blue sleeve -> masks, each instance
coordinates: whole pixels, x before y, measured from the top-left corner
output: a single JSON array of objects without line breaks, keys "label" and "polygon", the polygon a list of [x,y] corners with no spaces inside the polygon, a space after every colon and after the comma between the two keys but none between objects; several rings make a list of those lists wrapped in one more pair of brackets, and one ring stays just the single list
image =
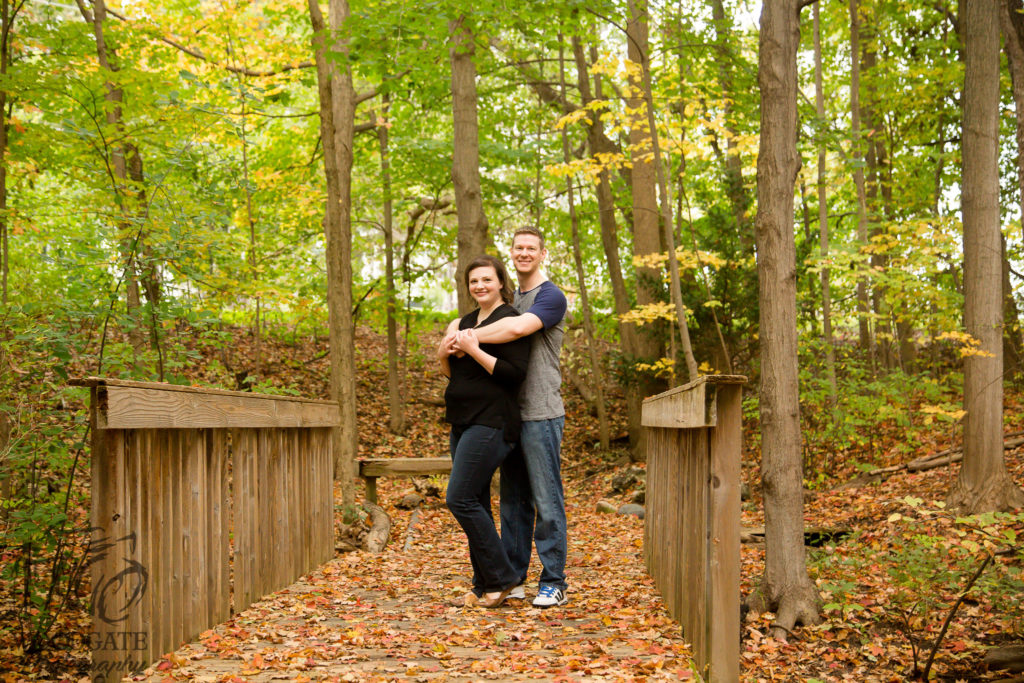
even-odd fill
[{"label": "blue sleeve", "polygon": [[566,298],[559,288],[550,281],[545,281],[536,296],[532,305],[526,312],[536,315],[542,322],[544,329],[552,328],[564,319],[567,308],[567,302]]}]

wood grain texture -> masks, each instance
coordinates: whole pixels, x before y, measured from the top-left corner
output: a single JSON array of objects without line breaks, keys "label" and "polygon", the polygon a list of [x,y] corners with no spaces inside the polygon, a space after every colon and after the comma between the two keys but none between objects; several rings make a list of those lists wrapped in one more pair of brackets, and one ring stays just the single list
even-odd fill
[{"label": "wood grain texture", "polygon": [[450,473],[452,461],[448,456],[439,458],[401,458],[367,459],[359,460],[359,474],[363,477],[398,476],[411,476]]},{"label": "wood grain texture", "polygon": [[151,388],[109,386],[101,390],[99,421],[99,429],[189,428],[274,427],[312,427],[337,426],[340,422],[340,413],[337,404],[317,402],[281,401],[274,397],[255,395],[229,395]]},{"label": "wood grain texture", "polygon": [[704,377],[643,402],[643,423],[647,431],[647,493],[644,540],[644,560],[671,616],[680,622],[683,635],[691,644],[695,664],[708,681],[736,681],[739,675],[740,523],[741,385],[746,378],[734,376]]},{"label": "wood grain texture", "polygon": [[[196,392],[181,387],[166,391],[162,385],[98,381],[91,385],[92,457],[92,493],[94,620],[93,680],[116,680],[137,671],[270,592],[284,587],[333,556],[333,463],[330,436],[337,412],[337,404],[289,398],[267,409],[269,399],[223,392]],[[140,426],[131,428],[97,427],[105,417]],[[171,417],[153,417],[168,405]]]},{"label": "wood grain texture", "polygon": [[740,562],[742,417],[741,390],[738,386],[718,387],[716,401],[719,418],[718,428],[711,430],[710,459],[711,489],[709,555],[709,572],[708,603],[714,618],[710,620],[710,679],[718,681],[739,681],[740,635]]}]

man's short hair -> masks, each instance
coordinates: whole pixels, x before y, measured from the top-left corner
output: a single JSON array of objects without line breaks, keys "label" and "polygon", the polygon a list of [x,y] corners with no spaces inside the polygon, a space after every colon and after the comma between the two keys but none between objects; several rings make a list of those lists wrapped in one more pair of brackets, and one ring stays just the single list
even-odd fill
[{"label": "man's short hair", "polygon": [[541,250],[545,249],[545,240],[543,235],[539,229],[533,226],[523,226],[515,230],[512,239],[512,244],[514,245],[516,237],[520,235],[531,235],[537,237],[539,240]]}]

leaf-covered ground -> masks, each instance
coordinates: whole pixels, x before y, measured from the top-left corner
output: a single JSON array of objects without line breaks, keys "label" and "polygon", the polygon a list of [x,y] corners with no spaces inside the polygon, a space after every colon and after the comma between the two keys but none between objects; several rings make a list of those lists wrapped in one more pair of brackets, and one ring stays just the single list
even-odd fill
[{"label": "leaf-covered ground", "polygon": [[[677,680],[695,677],[678,626],[669,620],[642,561],[643,522],[635,517],[595,512],[597,501],[629,502],[636,486],[612,493],[612,478],[629,468],[621,438],[611,453],[598,449],[596,421],[567,387],[567,425],[563,458],[570,529],[568,569],[570,604],[543,611],[518,601],[496,610],[456,608],[449,601],[467,589],[470,569],[463,535],[439,498],[428,498],[417,514],[394,504],[414,487],[408,479],[380,479],[379,498],[393,521],[390,544],[382,554],[345,553],[283,591],[275,593],[161,660],[141,678],[148,680]],[[810,574],[819,586],[825,608],[823,625],[798,629],[784,642],[769,637],[773,615],[748,615],[743,627],[741,674],[743,681],[903,681],[924,665],[948,612],[987,552],[1024,535],[1019,519],[959,520],[941,504],[958,471],[956,465],[914,474],[901,473],[851,489],[833,486],[856,475],[853,459],[886,466],[948,448],[948,429],[926,437],[916,453],[901,447],[903,430],[882,425],[869,452],[834,452],[829,485],[806,494],[806,525],[841,532],[808,551]],[[359,340],[361,364],[359,379],[361,456],[372,457],[444,455],[447,439],[438,402],[444,383],[432,369],[430,340],[411,353],[407,388],[408,428],[402,437],[388,434],[384,340],[364,331]],[[985,671],[981,661],[987,647],[1024,641],[1020,556],[998,557],[958,609],[931,664],[932,679],[948,681],[1003,681],[1007,675]],[[325,395],[326,361],[313,345],[264,344],[275,380],[314,397]],[[0,670],[7,669],[6,680],[35,678],[80,679],[88,669],[83,647],[52,652],[40,659],[19,658],[11,642],[0,644]],[[756,450],[745,451],[744,475],[754,494],[744,505],[744,525],[754,527],[764,524],[758,490]],[[743,544],[743,592],[752,591],[763,569],[763,545]],[[1006,452],[1015,481],[1024,484],[1024,458],[1019,450]],[[66,616],[67,629],[87,632],[88,621],[75,612]],[[1007,432],[1021,427],[1012,398],[1007,405]],[[613,435],[624,436],[624,409],[615,406]],[[750,444],[756,426],[747,424]]]}]

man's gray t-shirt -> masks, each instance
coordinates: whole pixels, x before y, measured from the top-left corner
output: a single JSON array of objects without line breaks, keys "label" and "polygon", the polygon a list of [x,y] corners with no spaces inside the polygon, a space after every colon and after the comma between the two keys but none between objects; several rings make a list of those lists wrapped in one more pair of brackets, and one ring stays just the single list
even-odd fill
[{"label": "man's gray t-shirt", "polygon": [[532,312],[543,322],[543,328],[532,335],[532,344],[527,375],[520,392],[519,400],[522,420],[545,420],[564,416],[564,407],[560,393],[561,381],[559,358],[564,332],[564,320],[568,302],[560,289],[548,280],[527,292],[515,291],[513,307],[521,313]]}]

